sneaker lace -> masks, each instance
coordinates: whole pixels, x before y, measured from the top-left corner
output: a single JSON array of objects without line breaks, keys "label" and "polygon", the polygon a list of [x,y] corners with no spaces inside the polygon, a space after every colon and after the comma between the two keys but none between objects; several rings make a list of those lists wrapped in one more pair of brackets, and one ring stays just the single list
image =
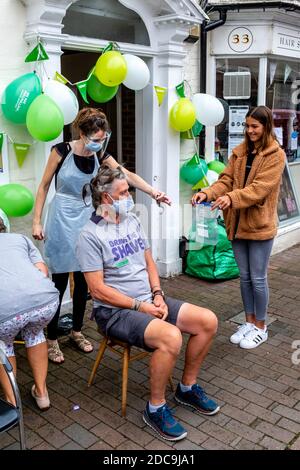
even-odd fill
[{"label": "sneaker lace", "polygon": [[175,421],[170,409],[169,408],[166,404],[162,409],[161,412],[161,420],[166,422],[170,424],[173,424]]},{"label": "sneaker lace", "polygon": [[209,398],[205,392],[202,387],[200,387],[197,383],[194,389],[195,392],[200,399],[205,402],[209,401]]}]

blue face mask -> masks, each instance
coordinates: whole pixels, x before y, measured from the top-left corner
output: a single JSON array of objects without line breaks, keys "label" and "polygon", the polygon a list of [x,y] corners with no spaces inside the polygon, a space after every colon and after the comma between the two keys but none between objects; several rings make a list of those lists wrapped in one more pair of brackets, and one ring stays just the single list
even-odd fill
[{"label": "blue face mask", "polygon": [[100,143],[89,141],[89,143],[85,144],[85,148],[90,151],[94,152],[98,152],[102,149],[103,145],[103,143]]},{"label": "blue face mask", "polygon": [[116,200],[115,200],[109,195],[113,202],[113,206],[116,212],[116,214],[123,216],[127,216],[128,212],[129,212],[133,209],[135,204],[131,195],[127,198]]}]

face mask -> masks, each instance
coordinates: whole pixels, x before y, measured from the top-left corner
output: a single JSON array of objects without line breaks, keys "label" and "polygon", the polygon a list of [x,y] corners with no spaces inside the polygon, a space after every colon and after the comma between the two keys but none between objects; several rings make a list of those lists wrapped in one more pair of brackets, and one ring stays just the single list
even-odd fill
[{"label": "face mask", "polygon": [[135,204],[131,195],[127,198],[123,199],[115,200],[109,195],[113,202],[113,206],[117,214],[123,216],[127,216],[128,212],[129,212],[133,209]]},{"label": "face mask", "polygon": [[85,148],[90,151],[95,152],[97,152],[101,150],[103,146],[103,143],[98,143],[90,141],[89,143],[85,144]]}]

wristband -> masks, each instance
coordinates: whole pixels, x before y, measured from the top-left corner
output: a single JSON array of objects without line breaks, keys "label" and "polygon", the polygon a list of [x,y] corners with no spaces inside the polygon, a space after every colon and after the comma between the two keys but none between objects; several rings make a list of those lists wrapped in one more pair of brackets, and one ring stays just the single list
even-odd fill
[{"label": "wristband", "polygon": [[152,297],[154,300],[155,296],[159,295],[163,297],[164,300],[165,298],[165,296],[163,290],[159,289],[161,290],[157,290],[152,293]]}]

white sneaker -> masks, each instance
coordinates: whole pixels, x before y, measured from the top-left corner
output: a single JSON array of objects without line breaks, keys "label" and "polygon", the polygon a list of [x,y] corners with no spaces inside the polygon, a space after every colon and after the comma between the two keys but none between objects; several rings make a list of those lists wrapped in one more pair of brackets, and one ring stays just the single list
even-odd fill
[{"label": "white sneaker", "polygon": [[234,344],[239,344],[242,339],[244,339],[245,335],[254,328],[255,325],[253,323],[249,323],[247,322],[242,325],[239,326],[237,330],[230,338],[230,342]]},{"label": "white sneaker", "polygon": [[251,349],[255,348],[264,342],[268,340],[268,334],[267,330],[264,331],[256,327],[255,327],[249,331],[245,337],[241,341],[239,344],[240,347],[244,349]]}]

